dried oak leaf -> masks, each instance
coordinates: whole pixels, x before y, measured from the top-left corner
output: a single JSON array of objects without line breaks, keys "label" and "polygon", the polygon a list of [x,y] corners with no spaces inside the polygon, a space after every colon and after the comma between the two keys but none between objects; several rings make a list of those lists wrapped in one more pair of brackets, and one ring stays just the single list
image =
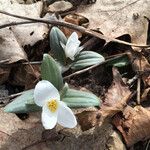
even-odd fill
[{"label": "dried oak leaf", "polygon": [[10,150],[8,149],[15,150],[20,150],[32,144],[41,140],[42,131],[44,130],[41,124],[39,119],[39,115],[34,113],[35,114],[30,114],[30,117],[27,119],[23,121],[18,118],[15,114],[5,113],[4,114],[3,109],[0,109],[0,130],[0,149],[3,150]]},{"label": "dried oak leaf", "polygon": [[100,30],[104,35],[109,37],[111,38],[115,38],[125,34],[129,34],[131,37],[131,41],[134,43],[142,44],[146,44],[148,27],[148,20],[144,17],[150,18],[150,1],[146,0],[97,0],[94,4],[87,6],[81,6],[77,9],[76,13],[83,16],[88,18],[89,20],[89,28],[92,29],[100,29]]},{"label": "dried oak leaf", "polygon": [[[28,24],[24,25],[14,26],[10,28],[5,28],[0,30],[0,60],[4,60],[9,59],[9,63],[15,62],[21,60],[26,60],[27,58],[26,54],[23,49],[22,47],[23,47],[26,45],[33,45],[38,41],[44,39],[45,35],[48,31],[47,25],[43,24],[36,23],[34,24]],[[34,18],[39,18],[41,14],[42,10],[43,4],[42,2],[38,2],[33,4],[27,5],[20,4],[13,2],[10,0],[1,0],[0,3],[0,10],[19,15]],[[2,14],[0,14],[0,21],[1,19],[0,25],[9,24],[7,23],[15,22],[19,22],[24,21],[24,20],[12,17]]]},{"label": "dried oak leaf", "polygon": [[129,99],[131,95],[131,90],[130,92],[129,88],[123,81],[120,74],[116,68],[114,68],[112,69],[113,73],[113,81],[111,85],[108,90],[108,91],[105,95],[105,99],[101,107],[101,111],[104,116],[110,116],[108,115],[112,116],[118,112],[118,111],[122,111],[127,104],[126,104]]},{"label": "dried oak leaf", "polygon": [[116,114],[113,119],[113,122],[116,127],[121,133],[125,141],[127,146],[129,147],[138,142],[139,141],[143,140],[143,141],[150,138],[150,130],[149,126],[150,122],[150,111],[140,106],[137,106],[133,108],[129,106],[125,108],[122,114],[121,113]]}]

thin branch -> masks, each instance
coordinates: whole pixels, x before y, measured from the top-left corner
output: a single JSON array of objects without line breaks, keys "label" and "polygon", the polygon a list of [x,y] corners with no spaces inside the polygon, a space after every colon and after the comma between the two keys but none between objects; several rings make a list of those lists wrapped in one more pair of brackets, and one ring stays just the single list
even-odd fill
[{"label": "thin branch", "polygon": [[32,65],[39,65],[43,62],[41,61],[26,62],[20,62],[12,64],[6,64],[7,61],[3,61],[1,62],[0,60],[0,67],[5,68],[12,67],[16,67],[22,65],[28,65],[30,63]]},{"label": "thin branch", "polygon": [[7,99],[11,99],[15,97],[19,96],[24,93],[22,92],[14,94],[13,94],[6,97],[0,97],[0,101],[6,100]]},{"label": "thin branch", "polygon": [[103,35],[94,31],[87,29],[81,26],[76,25],[69,23],[57,20],[53,20],[39,19],[31,18],[23,16],[21,16],[13,14],[0,10],[0,13],[3,14],[14,17],[27,20],[35,22],[39,22],[53,25],[57,26],[61,26],[66,27],[70,29],[72,29],[86,34],[97,37],[98,38],[103,39],[107,41],[112,41],[118,43],[127,45],[137,47],[145,48],[150,47],[150,45],[140,45],[133,43],[131,43],[123,41],[116,39],[110,38]]},{"label": "thin branch", "polygon": [[[139,75],[137,82],[137,104],[140,104],[141,98],[141,75]],[[142,70],[141,63],[141,58],[139,58],[139,72],[143,71]]]},{"label": "thin branch", "polygon": [[137,104],[140,105],[141,98],[140,93],[141,95],[141,89],[140,91],[141,85],[141,78],[139,77],[137,81]]},{"label": "thin branch", "polygon": [[36,23],[38,22],[30,21],[23,21],[21,22],[13,22],[2,25],[0,25],[0,29],[1,29],[12,26],[26,24]]},{"label": "thin branch", "polygon": [[2,60],[0,61],[0,65],[5,63],[9,62],[9,59],[5,59],[7,60]]}]

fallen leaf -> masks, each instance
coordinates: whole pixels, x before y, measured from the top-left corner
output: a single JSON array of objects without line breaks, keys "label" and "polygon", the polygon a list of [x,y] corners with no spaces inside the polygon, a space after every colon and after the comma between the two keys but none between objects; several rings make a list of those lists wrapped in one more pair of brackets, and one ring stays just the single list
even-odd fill
[{"label": "fallen leaf", "polygon": [[116,127],[121,133],[125,141],[127,146],[129,147],[141,140],[143,141],[149,139],[150,137],[150,130],[149,126],[150,118],[150,111],[140,106],[137,106],[133,108],[129,106],[125,108],[122,114],[120,113],[119,115],[119,113],[114,116],[113,122]]},{"label": "fallen leaf", "polygon": [[10,70],[10,68],[0,68],[0,85],[4,83],[6,80],[7,82],[7,80],[9,76]]},{"label": "fallen leaf", "polygon": [[35,87],[36,84],[40,77],[40,66],[38,65],[33,65],[32,67],[28,65],[21,65],[23,66],[15,67],[13,68],[11,72],[11,76],[9,78],[9,83],[10,81],[11,85],[24,86],[25,86],[26,91],[27,89],[31,89]]},{"label": "fallen leaf", "polygon": [[91,128],[97,126],[100,121],[101,116],[100,115],[98,111],[83,111],[83,112],[76,115],[78,119],[78,123],[80,124],[82,131],[85,131],[90,129]]},{"label": "fallen leaf", "polygon": [[136,70],[136,72],[140,71],[145,72],[141,75],[143,76],[141,76],[145,86],[146,87],[150,86],[150,73],[149,75],[150,69],[150,65],[147,59],[143,56],[139,57],[135,57],[135,59],[132,65],[135,72]]},{"label": "fallen leaf", "polygon": [[[62,19],[66,22],[68,22],[76,25],[85,26],[87,25],[89,21],[88,20],[88,19],[80,15],[72,14],[68,14],[70,15],[67,15]],[[74,30],[63,27],[62,28],[63,33],[67,36],[65,37],[69,37],[74,31]],[[82,37],[82,33],[77,31],[76,31],[79,37]]]},{"label": "fallen leaf", "polygon": [[141,102],[145,101],[150,100],[150,87],[146,89],[145,89],[141,97]]},{"label": "fallen leaf", "polygon": [[131,36],[131,40],[133,43],[142,44],[146,44],[148,27],[148,20],[144,17],[150,18],[150,10],[149,12],[150,6],[150,1],[134,0],[114,0],[116,1],[108,0],[97,0],[94,4],[86,6],[81,6],[77,9],[76,13],[83,16],[88,18],[89,20],[89,28],[92,29],[100,29],[101,32],[106,36],[113,38],[120,37],[121,35],[128,34]]},{"label": "fallen leaf", "polygon": [[108,150],[126,150],[125,144],[124,144],[120,135],[120,134],[115,131],[110,135],[110,136],[107,142],[107,144]]},{"label": "fallen leaf", "polygon": [[109,136],[113,132],[113,128],[111,124],[105,124],[97,128],[92,129],[84,132],[81,131],[80,126],[78,126],[72,129],[66,129],[58,125],[55,129],[46,131],[44,129],[42,126],[40,118],[40,113],[31,113],[27,119],[23,121],[18,118],[15,114],[8,113],[4,113],[2,109],[0,111],[0,117],[1,115],[0,122],[1,120],[0,127],[0,149],[3,150],[38,150],[45,150],[50,149],[55,150],[65,150],[69,148],[70,149],[96,149],[100,147],[102,148],[100,149],[106,149],[106,144]]},{"label": "fallen leaf", "polygon": [[120,74],[116,68],[113,68],[113,81],[111,85],[108,90],[108,91],[105,95],[105,99],[101,107],[101,110],[104,116],[106,115],[107,116],[111,115],[112,116],[119,111],[121,111],[126,107],[127,103],[127,102],[129,99],[131,95],[131,90],[130,92],[129,88],[123,81]]},{"label": "fallen leaf", "polygon": [[[14,26],[10,28],[5,28],[0,30],[0,40],[1,38],[0,47],[0,60],[9,59],[9,63],[15,62],[21,60],[26,60],[27,58],[26,54],[23,49],[22,47],[23,47],[26,45],[33,45],[38,41],[44,39],[44,38],[48,31],[47,25],[38,23],[34,23],[36,24],[28,24],[24,25]],[[13,2],[11,2],[11,0],[4,1],[6,0],[1,0],[0,3],[0,10],[2,11],[6,11],[10,13],[17,14],[22,15],[20,16],[25,16],[33,18],[39,18],[41,14],[42,10],[43,3],[42,2],[38,2],[33,4],[27,5],[20,4]],[[0,14],[0,18],[1,20],[0,25],[2,25],[13,22],[20,22],[24,20],[12,17],[2,14]]]},{"label": "fallen leaf", "polygon": [[67,11],[73,7],[73,6],[70,2],[64,1],[59,1],[55,2],[52,4],[48,6],[48,12],[53,12],[51,13],[58,12],[62,12]]},{"label": "fallen leaf", "polygon": [[43,129],[43,128],[40,122],[39,121],[39,115],[37,114],[30,115],[30,116],[27,120],[23,121],[18,118],[15,114],[5,113],[4,114],[3,109],[0,109],[0,117],[1,115],[0,122],[1,120],[0,127],[0,149],[4,150],[7,149],[16,150],[20,150],[29,145],[40,140],[41,140],[41,136]]}]

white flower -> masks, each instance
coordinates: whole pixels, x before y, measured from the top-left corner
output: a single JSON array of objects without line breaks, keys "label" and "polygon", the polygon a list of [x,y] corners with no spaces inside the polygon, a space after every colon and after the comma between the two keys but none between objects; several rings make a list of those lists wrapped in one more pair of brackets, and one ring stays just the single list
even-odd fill
[{"label": "white flower", "polygon": [[66,45],[64,45],[61,41],[60,43],[63,48],[65,52],[66,57],[68,57],[72,60],[74,60],[75,55],[79,53],[83,48],[84,47],[79,47],[80,43],[82,43],[78,40],[78,36],[76,32],[73,32],[68,39]]},{"label": "white flower", "polygon": [[76,118],[75,117],[72,111],[64,102],[60,101],[60,95],[58,91],[49,81],[43,80],[39,82],[38,82],[36,86],[35,85],[34,96],[34,100],[37,105],[41,107],[42,107],[42,123],[45,129],[51,129],[55,127],[56,123],[57,123],[65,127],[70,128],[74,128],[77,124]]}]

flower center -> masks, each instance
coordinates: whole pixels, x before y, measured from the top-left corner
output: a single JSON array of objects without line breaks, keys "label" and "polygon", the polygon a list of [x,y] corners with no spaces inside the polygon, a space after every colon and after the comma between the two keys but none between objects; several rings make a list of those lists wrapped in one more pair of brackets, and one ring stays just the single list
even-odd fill
[{"label": "flower center", "polygon": [[58,104],[56,100],[54,99],[53,99],[49,101],[47,105],[48,105],[48,109],[49,108],[51,112],[55,112],[57,110],[58,106]]}]

